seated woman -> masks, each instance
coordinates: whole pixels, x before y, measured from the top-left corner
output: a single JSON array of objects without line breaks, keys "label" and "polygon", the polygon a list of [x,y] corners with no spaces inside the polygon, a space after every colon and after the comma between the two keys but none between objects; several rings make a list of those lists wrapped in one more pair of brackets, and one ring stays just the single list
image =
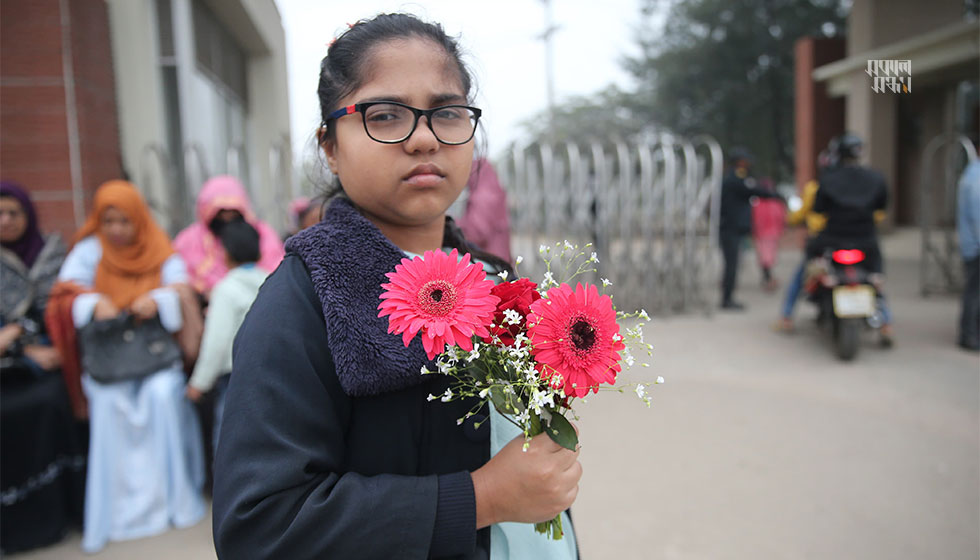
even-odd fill
[{"label": "seated woman", "polygon": [[80,431],[73,418],[63,380],[59,370],[60,356],[47,340],[43,316],[49,293],[66,253],[59,235],[41,236],[34,207],[26,191],[14,183],[2,182],[0,188],[0,324],[0,479],[0,555],[51,544],[61,540],[70,524],[80,524],[84,492],[85,451]]},{"label": "seated woman", "polygon": [[[206,512],[201,490],[204,472],[201,432],[193,408],[183,395],[185,378],[178,358],[173,364],[147,376],[108,383],[97,382],[86,370],[81,381],[87,399],[90,421],[90,443],[82,549],[89,553],[102,549],[108,540],[126,540],[158,534],[172,526],[185,527],[198,523]],[[109,320],[126,311],[143,321],[158,317],[164,328],[175,333],[183,323],[175,284],[188,280],[184,263],[173,251],[167,236],[153,220],[143,199],[134,186],[126,181],[109,181],[96,190],[93,212],[76,236],[76,244],[67,257],[59,275],[59,281],[72,282],[92,291],[75,297],[71,311],[76,328],[82,328],[94,320]],[[81,355],[91,350],[81,343]]]},{"label": "seated woman", "polygon": [[244,187],[237,179],[231,176],[218,176],[210,179],[203,186],[197,200],[197,221],[180,232],[175,239],[174,247],[186,263],[191,284],[196,291],[207,298],[215,285],[228,273],[223,246],[220,241],[221,226],[233,220],[243,219],[258,231],[260,236],[260,258],[257,264],[267,272],[272,272],[280,263],[284,255],[283,243],[273,228],[255,216]]}]

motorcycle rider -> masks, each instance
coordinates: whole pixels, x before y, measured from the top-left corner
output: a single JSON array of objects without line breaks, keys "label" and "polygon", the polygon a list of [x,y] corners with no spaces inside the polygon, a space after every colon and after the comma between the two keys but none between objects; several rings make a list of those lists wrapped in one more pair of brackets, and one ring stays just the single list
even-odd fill
[{"label": "motorcycle rider", "polygon": [[[848,132],[839,137],[837,143],[837,165],[826,170],[820,178],[820,183],[815,195],[812,211],[823,215],[827,218],[823,230],[807,242],[807,259],[819,257],[828,249],[861,249],[865,254],[864,264],[870,273],[882,274],[883,270],[883,261],[878,243],[874,212],[884,210],[888,202],[888,189],[884,178],[879,172],[859,164],[863,142],[857,135]],[[883,322],[880,331],[882,345],[888,347],[892,342],[891,318],[886,306],[882,306]]]},{"label": "motorcycle rider", "polygon": [[[806,225],[808,239],[814,238],[825,228],[826,216],[813,211],[813,206],[819,186],[819,179],[827,172],[838,166],[838,147],[839,137],[833,137],[828,145],[818,156],[818,178],[811,180],[805,184],[802,194],[800,207],[787,214],[786,221],[788,226]],[[794,332],[793,311],[802,288],[807,261],[805,248],[801,261],[787,285],[780,318],[773,327],[777,332],[790,333]],[[875,210],[874,215],[875,224],[881,224],[886,218],[886,210]],[[886,301],[882,295],[879,302],[883,316],[890,317]]]}]

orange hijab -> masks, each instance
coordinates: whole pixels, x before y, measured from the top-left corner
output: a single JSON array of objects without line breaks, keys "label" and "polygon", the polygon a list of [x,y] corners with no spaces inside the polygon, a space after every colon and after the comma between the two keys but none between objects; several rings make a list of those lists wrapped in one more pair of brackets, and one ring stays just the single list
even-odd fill
[{"label": "orange hijab", "polygon": [[[75,242],[94,234],[100,239],[103,252],[95,274],[94,290],[109,297],[120,310],[126,308],[140,296],[160,286],[162,265],[174,252],[166,234],[153,219],[144,200],[133,184],[122,180],[112,180],[101,185],[96,192],[92,212],[83,226],[76,234]],[[130,246],[116,247],[103,237],[100,226],[101,214],[109,207],[115,208],[124,214],[135,226],[135,240]]]}]

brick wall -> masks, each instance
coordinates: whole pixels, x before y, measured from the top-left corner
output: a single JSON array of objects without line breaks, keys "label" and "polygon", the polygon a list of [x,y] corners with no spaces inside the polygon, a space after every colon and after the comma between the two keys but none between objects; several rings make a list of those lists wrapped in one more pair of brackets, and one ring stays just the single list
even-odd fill
[{"label": "brick wall", "polygon": [[[86,210],[96,187],[106,180],[120,177],[120,153],[107,8],[104,0],[0,0],[0,136],[0,178],[19,182],[30,191],[36,202],[42,230],[60,232],[67,240],[86,216],[76,216],[73,201],[74,188],[81,195]],[[71,101],[66,96],[63,48],[70,47],[77,128],[78,158],[81,174],[77,185],[73,185],[69,124]],[[65,30],[70,40],[67,46],[64,42]]]}]

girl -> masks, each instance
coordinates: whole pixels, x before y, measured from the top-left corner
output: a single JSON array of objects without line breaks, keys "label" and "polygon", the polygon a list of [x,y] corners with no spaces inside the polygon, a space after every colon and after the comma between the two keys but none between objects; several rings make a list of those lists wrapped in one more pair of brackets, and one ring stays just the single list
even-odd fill
[{"label": "girl", "polygon": [[221,558],[575,558],[575,539],[571,529],[560,542],[535,534],[531,523],[549,520],[574,502],[581,470],[577,455],[538,435],[525,454],[521,437],[494,445],[499,425],[478,416],[456,425],[473,402],[428,402],[426,396],[445,391],[447,380],[418,373],[426,361],[420,340],[405,348],[398,336],[386,334],[387,320],[376,317],[382,282],[404,256],[444,247],[456,247],[500,268],[506,263],[471,250],[445,212],[467,184],[473,152],[473,135],[481,111],[468,106],[472,83],[455,44],[440,27],[397,13],[356,23],[332,44],[321,66],[319,87],[322,121],[318,139],[343,192],[330,202],[323,221],[291,238],[283,263],[265,284],[239,332],[215,468],[213,535]]},{"label": "girl", "polygon": [[[169,526],[186,527],[197,523],[206,514],[202,491],[204,468],[200,429],[192,407],[184,397],[184,375],[180,362],[141,378],[102,384],[86,374],[81,378],[90,416],[90,440],[82,546],[87,553],[101,550],[108,540],[125,540],[164,532]],[[175,333],[182,325],[181,309],[173,284],[186,282],[187,276],[183,261],[174,252],[166,235],[154,221],[142,197],[131,183],[111,180],[97,189],[92,214],[76,236],[76,243],[65,260],[58,279],[92,291],[76,296],[71,309],[75,326],[80,329],[92,321],[111,319],[124,310],[144,320],[158,316],[165,329]]]},{"label": "girl", "polygon": [[175,239],[174,247],[186,263],[192,287],[207,299],[212,289],[228,272],[225,260],[225,252],[220,241],[220,230],[222,225],[231,221],[244,219],[259,232],[261,256],[258,265],[268,272],[275,270],[284,255],[282,243],[274,229],[254,215],[246,191],[238,179],[228,175],[212,177],[203,186],[197,200],[197,221],[180,232]]}]

